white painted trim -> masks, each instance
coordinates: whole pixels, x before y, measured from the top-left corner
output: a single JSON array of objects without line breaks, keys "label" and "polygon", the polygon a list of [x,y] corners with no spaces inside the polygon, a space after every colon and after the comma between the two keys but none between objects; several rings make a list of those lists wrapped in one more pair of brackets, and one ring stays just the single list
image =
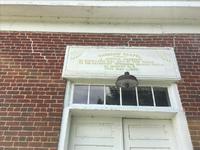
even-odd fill
[{"label": "white painted trim", "polygon": [[68,107],[70,104],[71,94],[71,90],[74,88],[71,87],[72,85],[70,81],[67,81],[67,83],[65,93],[65,99],[68,99],[64,101],[64,108]]},{"label": "white painted trim", "polygon": [[183,24],[185,23],[176,24],[148,23],[134,23],[128,24],[130,23],[124,24],[94,24],[80,23],[76,23],[56,22],[58,23],[53,22],[23,21],[19,21],[13,20],[7,21],[1,20],[0,25],[0,30],[3,31],[23,31],[44,32],[60,32],[81,33],[126,33],[131,34],[129,33],[142,34],[157,34],[178,33],[182,33],[199,34],[200,32],[200,24]]},{"label": "white painted trim", "polygon": [[72,84],[71,89],[70,88],[71,91],[70,92],[71,96],[70,94],[70,99],[67,100],[70,102],[69,105],[73,104],[73,98],[74,94],[73,96],[74,92],[74,84]]},{"label": "white painted trim", "polygon": [[91,103],[90,102],[90,83],[87,88],[88,88],[87,99],[87,104]]},{"label": "white painted trim", "polygon": [[58,150],[63,150],[63,149],[67,150],[68,140],[70,125],[71,116],[70,111],[68,107],[70,102],[71,96],[72,85],[69,80],[68,82],[67,80],[66,88],[65,88],[64,105],[62,116],[62,119],[60,133],[58,146]]},{"label": "white painted trim", "polygon": [[105,105],[92,104],[88,105],[78,104],[72,104],[69,108],[69,109],[74,110],[82,110],[95,111],[93,110],[100,111],[111,111],[111,110],[115,111],[119,111],[126,112],[124,111],[132,112],[130,111],[140,112],[145,111],[143,112],[147,112],[151,113],[149,112],[166,113],[174,113],[178,112],[177,110],[173,109],[170,107],[162,107],[146,106],[139,106],[141,107],[135,106],[128,106],[112,105],[107,105],[103,106]]},{"label": "white painted trim", "polygon": [[[173,123],[173,126],[176,137],[178,149],[176,150],[193,150],[193,148],[191,140],[187,122],[185,115],[183,111],[181,102],[176,84],[174,84],[170,86],[169,91],[170,98],[173,98],[173,101],[177,101],[172,104],[173,105],[177,105],[176,107],[164,108],[157,108],[152,110],[152,107],[146,107],[140,108],[136,106],[127,108],[129,107],[124,108],[116,106],[107,107],[103,106],[101,107],[93,105],[86,106],[74,104],[69,107],[65,107],[63,111],[62,123],[61,126],[60,137],[59,141],[58,150],[67,150],[68,143],[68,139],[70,127],[71,114],[77,116],[104,116],[117,117],[144,118],[165,119],[171,119]],[[68,100],[69,96],[65,96],[65,104]],[[68,91],[66,88],[66,92],[68,93]]]},{"label": "white painted trim", "polygon": [[178,109],[178,112],[172,120],[173,122],[174,127],[174,131],[176,134],[176,136],[178,143],[179,150],[193,150],[193,147],[190,134],[186,117],[184,110],[183,111],[181,100],[179,94],[178,88],[176,84],[173,84],[171,87],[171,92],[174,104],[177,107],[174,109]]},{"label": "white painted trim", "polygon": [[[94,110],[92,109],[107,110],[112,109],[112,110],[116,109],[117,110],[144,111],[161,111],[174,112],[183,111],[182,105],[179,95],[178,89],[176,84],[172,83],[169,85],[160,83],[158,84],[150,84],[154,82],[150,82],[147,84],[140,84],[139,88],[144,86],[147,87],[151,87],[151,89],[153,100],[153,106],[139,106],[138,89],[138,87],[135,87],[136,97],[137,106],[127,106],[123,105],[122,107],[122,94],[120,90],[120,105],[106,105],[106,101],[105,103],[106,98],[106,94],[105,87],[110,85],[111,86],[116,86],[113,84],[98,84],[92,83],[94,84],[83,83],[79,83],[71,84],[71,93],[70,91],[71,96],[69,97],[70,99],[69,107],[74,106],[75,110],[76,109],[78,105],[78,109],[89,109]],[[83,85],[88,86],[88,100],[86,101],[89,101],[89,92],[90,94],[89,86],[93,85],[97,85],[104,86],[104,105],[93,104],[87,105],[90,103],[84,104],[73,104],[73,97],[74,89],[74,85]],[[170,106],[162,107],[156,106],[155,97],[153,87],[160,87],[167,88],[170,104]]]},{"label": "white painted trim", "polygon": [[[152,107],[143,107],[141,108],[137,106],[133,107],[134,106],[128,107],[110,106],[106,107],[104,106],[100,107],[95,105],[90,105],[86,106],[75,104],[71,105],[68,107],[65,105],[63,112],[62,120],[58,150],[67,150],[68,142],[68,138],[70,129],[70,125],[71,115],[78,116],[104,116],[109,117],[107,116],[114,117],[142,118],[167,119],[171,119],[172,121],[174,130],[176,137],[178,149],[176,150],[193,150],[193,148],[190,135],[186,118],[182,108],[181,100],[180,99],[178,89],[176,84],[172,84],[169,88],[169,94],[170,98],[173,103],[170,105],[175,105],[175,107],[163,108],[158,108],[152,109]],[[69,101],[69,96],[65,96],[65,103]],[[66,88],[66,92],[69,93],[68,90]],[[71,87],[73,88],[73,84]]]},{"label": "white painted trim", "polygon": [[168,87],[169,97],[171,105],[172,108],[178,110],[179,111],[183,111],[182,105],[181,102],[179,95],[178,88],[177,90],[177,85],[176,84],[172,84],[172,85]]},{"label": "white painted trim", "polygon": [[104,84],[104,104],[102,105],[106,105],[106,86]]},{"label": "white painted trim", "polygon": [[[175,98],[173,98],[177,96],[176,95],[174,92],[174,90],[178,90],[175,83],[170,86],[168,85],[154,84],[153,86],[149,83],[151,85],[140,85],[139,87],[150,87],[151,89],[152,96],[153,100],[153,106],[145,106],[139,105],[138,91],[138,87],[136,87],[135,86],[136,98],[137,105],[134,106],[122,105],[122,91],[121,87],[119,90],[120,94],[120,105],[106,105],[106,94],[105,87],[110,85],[111,86],[116,86],[113,84],[91,84],[83,83],[85,84],[77,83],[71,85],[71,95],[73,95],[74,91],[74,85],[83,85],[88,87],[87,98],[87,104],[74,104],[73,101],[73,96],[69,97],[70,98],[69,102],[70,101],[69,107],[71,107],[77,109],[87,109],[91,110],[95,109],[102,110],[110,110],[110,109],[114,110],[131,111],[155,111],[178,112],[178,108],[182,110],[181,103],[180,104],[179,103],[180,107],[176,105],[178,105]],[[104,103],[103,105],[95,104],[89,104],[90,98],[90,87],[91,85],[100,86],[104,87]],[[167,89],[169,97],[170,105],[165,107],[161,106],[156,106],[156,104],[154,92],[154,87],[162,87]]]},{"label": "white painted trim", "polygon": [[138,91],[137,87],[135,87],[135,91],[136,97],[137,107],[139,107],[139,100],[138,95]]},{"label": "white painted trim", "polygon": [[121,6],[126,7],[134,6],[139,7],[200,7],[200,2],[198,1],[188,1],[184,0],[174,1],[170,0],[166,1],[161,0],[159,1],[148,0],[144,1],[130,0],[126,1],[120,0],[116,2],[117,1],[110,0],[104,1],[106,0],[92,0],[65,0],[67,1],[59,0],[55,1],[51,0],[33,0],[35,1],[29,0],[6,0],[1,0],[1,2],[0,4],[9,5],[34,5],[57,6],[61,5],[64,6],[95,6],[108,7],[113,6],[117,7]]},{"label": "white painted trim", "polygon": [[122,106],[122,88],[119,88],[120,98],[120,106]]},{"label": "white painted trim", "polygon": [[64,75],[65,69],[67,66],[66,67],[68,58],[67,52],[69,51],[69,47],[67,45],[66,50],[66,52],[64,58],[64,62],[62,70],[62,78]]},{"label": "white painted trim", "polygon": [[70,129],[70,125],[71,119],[70,110],[66,107],[63,109],[62,120],[60,132],[58,147],[58,150],[67,150],[68,142],[69,135]]},{"label": "white painted trim", "polygon": [[153,106],[156,107],[156,103],[155,98],[153,87],[151,85],[151,89],[153,101]]},{"label": "white painted trim", "polygon": [[178,142],[178,150],[193,150],[193,147],[190,134],[189,132],[188,125],[185,114],[183,111],[179,111],[181,112],[178,112],[172,120],[174,128],[174,133],[175,131],[176,138]]}]

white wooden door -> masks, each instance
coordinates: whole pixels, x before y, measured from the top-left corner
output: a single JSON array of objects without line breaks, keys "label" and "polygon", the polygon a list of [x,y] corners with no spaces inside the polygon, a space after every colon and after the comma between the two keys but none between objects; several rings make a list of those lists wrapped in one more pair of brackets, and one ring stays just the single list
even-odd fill
[{"label": "white wooden door", "polygon": [[122,119],[120,118],[99,118],[91,117],[93,118],[79,117],[72,117],[71,129],[69,145],[69,150],[123,150],[123,136],[121,130],[122,132]]},{"label": "white wooden door", "polygon": [[176,141],[174,137],[173,131],[172,124],[170,120],[164,120],[142,119],[132,119],[112,118],[90,117],[72,117],[72,120],[70,134],[69,146],[68,150],[177,150],[176,145]]},{"label": "white wooden door", "polygon": [[138,119],[125,119],[123,120],[124,132],[124,142],[125,150],[177,150],[176,146],[176,142],[174,136],[172,126],[172,124],[170,120],[166,120]]}]

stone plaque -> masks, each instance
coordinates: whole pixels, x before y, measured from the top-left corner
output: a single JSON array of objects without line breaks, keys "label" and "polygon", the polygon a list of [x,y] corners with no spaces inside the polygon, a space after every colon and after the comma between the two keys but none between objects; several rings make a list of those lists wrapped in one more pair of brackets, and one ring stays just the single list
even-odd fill
[{"label": "stone plaque", "polygon": [[71,46],[67,47],[64,65],[63,72],[63,77],[66,78],[115,78],[127,71],[131,74],[135,76],[140,79],[169,80],[180,80],[180,75],[175,55],[173,48],[159,47],[112,47],[90,46]]}]

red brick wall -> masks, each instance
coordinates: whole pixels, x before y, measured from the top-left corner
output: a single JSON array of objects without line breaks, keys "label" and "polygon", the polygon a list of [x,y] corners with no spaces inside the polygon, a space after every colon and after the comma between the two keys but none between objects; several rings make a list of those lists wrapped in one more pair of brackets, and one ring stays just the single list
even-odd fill
[{"label": "red brick wall", "polygon": [[128,40],[133,39],[129,42],[130,46],[171,47],[176,46],[176,53],[181,73],[182,80],[179,84],[179,88],[183,105],[185,109],[187,116],[195,150],[200,150],[200,35],[169,34],[161,35],[145,35],[123,34],[86,34],[64,33],[54,33],[10,32],[1,32],[0,37],[0,150],[52,150],[56,149],[58,143],[61,119],[63,105],[65,86],[66,82],[61,77],[65,50],[67,45],[86,45],[119,46],[128,46]]}]

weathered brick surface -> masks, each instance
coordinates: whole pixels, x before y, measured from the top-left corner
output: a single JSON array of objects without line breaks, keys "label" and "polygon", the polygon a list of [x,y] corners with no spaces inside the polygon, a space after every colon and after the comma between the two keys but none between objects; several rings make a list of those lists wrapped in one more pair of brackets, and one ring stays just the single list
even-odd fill
[{"label": "weathered brick surface", "polygon": [[63,64],[66,45],[90,45],[113,46],[129,46],[172,47],[176,46],[176,54],[181,73],[182,80],[179,84],[179,87],[182,103],[186,112],[192,137],[193,144],[195,150],[200,150],[200,35],[190,34],[191,35],[183,34],[147,35],[117,34],[88,34],[66,33],[54,33],[10,32],[1,32],[0,37],[0,150],[53,150],[57,148],[60,127],[65,87],[66,82],[61,77],[62,68]]}]

